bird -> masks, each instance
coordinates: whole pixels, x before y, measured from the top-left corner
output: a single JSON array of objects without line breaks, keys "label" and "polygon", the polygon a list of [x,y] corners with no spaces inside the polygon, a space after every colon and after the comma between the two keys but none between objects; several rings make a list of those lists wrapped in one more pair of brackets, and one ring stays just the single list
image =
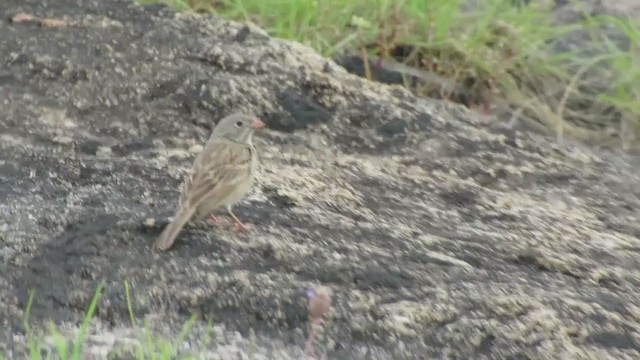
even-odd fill
[{"label": "bird", "polygon": [[195,158],[191,170],[183,182],[177,208],[173,218],[154,243],[153,248],[160,251],[165,251],[173,245],[179,233],[186,224],[193,218],[200,220],[207,216],[215,223],[221,222],[212,212],[224,208],[233,219],[237,230],[248,231],[252,229],[243,223],[233,212],[232,207],[246,196],[250,190],[258,167],[257,153],[252,141],[255,131],[266,126],[262,120],[252,114],[237,112],[224,117],[215,125],[209,138],[202,150]]}]

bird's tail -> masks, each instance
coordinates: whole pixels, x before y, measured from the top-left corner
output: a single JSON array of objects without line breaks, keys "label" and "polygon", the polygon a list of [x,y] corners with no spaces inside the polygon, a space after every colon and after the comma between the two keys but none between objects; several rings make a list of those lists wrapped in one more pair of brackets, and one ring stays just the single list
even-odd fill
[{"label": "bird's tail", "polygon": [[195,212],[195,207],[187,207],[189,208],[182,207],[176,214],[171,222],[167,225],[154,244],[154,249],[164,251],[170,248],[174,243],[176,238],[179,233]]}]

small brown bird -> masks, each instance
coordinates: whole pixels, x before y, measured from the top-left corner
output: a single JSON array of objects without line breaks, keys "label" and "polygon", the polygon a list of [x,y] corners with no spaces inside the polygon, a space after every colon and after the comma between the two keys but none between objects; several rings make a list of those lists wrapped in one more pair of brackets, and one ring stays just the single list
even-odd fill
[{"label": "small brown bird", "polygon": [[258,161],[256,151],[251,140],[255,131],[265,126],[264,122],[255,116],[239,113],[234,113],[222,119],[214,128],[210,137],[200,154],[196,157],[190,173],[183,184],[178,206],[175,216],[156,241],[154,245],[154,249],[164,251],[171,247],[180,231],[193,216],[199,220],[208,215],[215,222],[220,222],[211,212],[220,208],[225,208],[234,221],[238,230],[249,230],[250,228],[239,220],[232,211],[233,205],[242,199],[250,190],[257,167]]}]

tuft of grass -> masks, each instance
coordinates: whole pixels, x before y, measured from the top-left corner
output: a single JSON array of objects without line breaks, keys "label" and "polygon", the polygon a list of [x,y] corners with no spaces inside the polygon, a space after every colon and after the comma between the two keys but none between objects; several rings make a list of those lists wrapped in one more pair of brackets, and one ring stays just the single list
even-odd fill
[{"label": "tuft of grass", "polygon": [[[606,128],[628,126],[629,130],[640,129],[640,46],[640,25],[630,18],[624,19],[606,15],[594,16],[585,13],[582,21],[567,25],[553,24],[553,10],[549,4],[509,0],[484,0],[470,6],[466,0],[141,0],[146,3],[163,2],[182,10],[186,7],[199,12],[215,13],[234,20],[254,22],[276,37],[294,40],[312,47],[325,56],[334,57],[344,53],[355,54],[362,58],[367,78],[375,81],[373,66],[390,68],[404,74],[405,85],[420,95],[443,98],[486,110],[493,107],[505,113],[520,114],[520,119],[557,136],[560,141],[564,135],[584,140],[607,140]],[[579,31],[591,33],[591,49],[549,50],[560,39]],[[615,28],[626,38],[630,46],[622,47],[608,35],[604,28]],[[619,135],[631,132],[619,129]]]},{"label": "tuft of grass", "polygon": [[[82,351],[84,338],[93,317],[105,285],[101,282],[98,286],[86,312],[79,330],[74,341],[71,354],[69,354],[69,340],[63,337],[59,332],[54,324],[50,321],[49,328],[50,334],[53,339],[55,349],[59,358],[64,360],[69,359],[77,360],[82,359]],[[45,354],[44,359],[50,359],[54,354],[51,350],[43,346],[43,339],[41,335],[29,326],[29,321],[33,304],[35,291],[31,289],[23,319],[23,325],[26,331],[29,351],[30,359],[35,360],[39,360],[43,359],[43,352]]]},{"label": "tuft of grass", "polygon": [[[76,360],[83,359],[84,342],[94,315],[98,306],[105,286],[104,282],[100,282],[87,309],[79,330],[73,341],[61,333],[53,322],[49,322],[48,336],[53,343],[53,347],[46,342],[41,329],[36,329],[30,326],[31,311],[34,301],[35,290],[30,291],[27,305],[23,317],[23,324],[25,328],[28,341],[28,355],[31,360],[53,359],[67,360],[71,359]],[[129,348],[113,350],[107,357],[160,360],[177,359],[200,359],[205,358],[205,353],[212,341],[213,321],[210,317],[200,345],[203,352],[196,355],[181,354],[180,348],[188,339],[198,318],[197,314],[193,314],[173,340],[169,340],[153,334],[145,319],[140,336],[144,341]],[[306,357],[315,351],[316,343],[325,325],[325,318],[331,307],[331,289],[320,287],[307,290],[309,319],[309,332],[304,352]],[[129,282],[125,280],[124,285],[127,310],[132,325],[135,329],[138,323],[134,316],[133,299]],[[252,337],[255,342],[255,335],[251,329]],[[327,358],[324,352],[322,358]]]},{"label": "tuft of grass", "polygon": [[[28,300],[23,317],[23,325],[27,334],[28,355],[30,359],[35,360],[50,359],[54,358],[62,360],[78,360],[83,359],[83,350],[86,336],[102,295],[105,286],[102,281],[97,287],[93,298],[88,306],[78,332],[73,340],[62,334],[53,322],[49,322],[48,336],[40,329],[34,329],[29,322],[34,299],[35,291],[30,291]],[[131,349],[131,355],[138,359],[166,360],[178,358],[180,345],[187,341],[192,330],[198,318],[195,313],[182,328],[178,336],[170,340],[154,335],[145,320],[142,331],[143,343]],[[125,280],[124,285],[127,308],[132,325],[136,327],[137,323],[134,313],[133,304],[129,282]],[[211,341],[212,320],[208,320],[208,327],[203,340],[203,347],[205,350]],[[180,355],[180,359],[193,359],[202,358],[202,356],[192,356]],[[53,348],[45,341],[45,337],[51,338]]]}]

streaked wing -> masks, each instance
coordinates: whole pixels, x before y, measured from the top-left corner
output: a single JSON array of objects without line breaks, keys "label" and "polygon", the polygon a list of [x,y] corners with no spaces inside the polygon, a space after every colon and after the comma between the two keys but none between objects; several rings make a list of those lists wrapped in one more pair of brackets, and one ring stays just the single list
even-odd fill
[{"label": "streaked wing", "polygon": [[185,181],[180,199],[181,206],[196,206],[200,201],[216,194],[227,194],[231,192],[240,180],[246,178],[251,173],[251,152],[250,148],[244,145],[226,141],[217,141],[207,145],[194,162],[194,166],[190,175]]}]

